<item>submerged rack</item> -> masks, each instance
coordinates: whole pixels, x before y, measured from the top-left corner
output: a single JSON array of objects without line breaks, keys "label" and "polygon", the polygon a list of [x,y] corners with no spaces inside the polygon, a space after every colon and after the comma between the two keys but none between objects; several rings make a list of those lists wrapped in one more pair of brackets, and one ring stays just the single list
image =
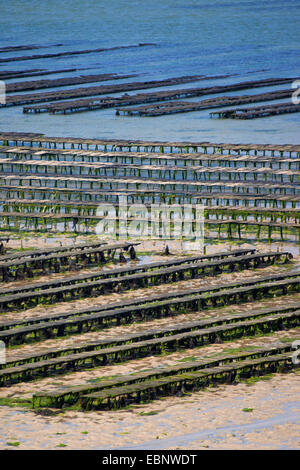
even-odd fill
[{"label": "submerged rack", "polygon": [[211,117],[217,117],[220,119],[239,119],[243,120],[260,118],[265,117],[283,114],[294,113],[300,112],[300,105],[289,102],[284,103],[267,105],[257,107],[243,108],[239,108],[227,110],[223,110],[219,112],[210,113]]}]

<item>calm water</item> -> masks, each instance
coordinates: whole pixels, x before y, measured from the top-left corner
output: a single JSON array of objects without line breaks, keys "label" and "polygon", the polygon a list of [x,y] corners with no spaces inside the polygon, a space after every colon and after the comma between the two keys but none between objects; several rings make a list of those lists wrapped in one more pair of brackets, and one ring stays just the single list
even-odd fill
[{"label": "calm water", "polygon": [[[300,56],[299,52],[300,34],[300,0],[255,0],[251,1],[201,0],[113,0],[64,1],[52,0],[45,2],[37,0],[0,0],[0,47],[27,44],[46,44],[63,43],[63,47],[1,53],[0,58],[92,48],[118,46],[151,42],[156,46],[111,51],[66,57],[13,62],[0,65],[0,70],[19,70],[39,68],[55,69],[77,67],[88,67],[85,71],[69,73],[69,75],[97,73],[136,73],[140,76],[130,80],[155,80],[178,76],[194,74],[216,75],[221,74],[235,74],[235,77],[214,81],[208,80],[182,85],[181,88],[221,84],[271,77],[300,76]],[[22,107],[14,107],[0,110],[0,130],[12,131],[43,132],[49,135],[63,135],[89,137],[173,140],[206,140],[222,142],[299,143],[300,113],[249,121],[214,120],[209,118],[209,110],[154,118],[133,118],[116,116],[113,109],[64,116],[34,115],[22,115]],[[270,88],[264,88],[230,94],[262,93]],[[58,78],[66,75],[41,76],[35,78]]]}]

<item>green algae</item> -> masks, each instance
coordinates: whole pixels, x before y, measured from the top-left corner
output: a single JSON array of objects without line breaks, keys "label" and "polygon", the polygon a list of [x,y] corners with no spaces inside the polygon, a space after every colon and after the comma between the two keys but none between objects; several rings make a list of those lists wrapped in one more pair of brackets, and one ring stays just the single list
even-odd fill
[{"label": "green algae", "polygon": [[178,360],[177,362],[189,362],[198,360],[200,359],[194,356],[188,356],[183,358]]},{"label": "green algae", "polygon": [[20,445],[20,442],[18,441],[14,441],[12,442],[6,442],[6,445],[11,446],[12,446],[16,447]]},{"label": "green algae", "polygon": [[18,407],[27,408],[32,408],[32,402],[30,399],[12,398],[1,397],[0,400],[0,406]]}]

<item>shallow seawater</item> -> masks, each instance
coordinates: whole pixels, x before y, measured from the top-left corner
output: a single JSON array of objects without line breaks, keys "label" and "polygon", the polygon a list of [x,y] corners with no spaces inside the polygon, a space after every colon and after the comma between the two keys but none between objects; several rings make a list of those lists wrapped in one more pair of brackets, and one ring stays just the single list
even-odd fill
[{"label": "shallow seawater", "polygon": [[[0,0],[0,47],[29,44],[45,45],[62,43],[62,46],[0,53],[0,59],[38,54],[153,43],[154,45],[71,56],[0,63],[0,72],[11,70],[79,68],[76,72],[7,80],[11,82],[103,73],[138,74],[129,79],[63,87],[56,90],[87,86],[117,84],[127,82],[157,80],[188,75],[231,75],[226,78],[208,79],[167,87],[130,91],[130,96],[137,93],[230,84],[237,82],[282,77],[296,77],[300,75],[299,39],[300,35],[299,21],[300,17],[299,0],[130,0],[85,0],[53,0],[46,2],[35,0],[12,0],[5,2]],[[296,400],[297,377],[285,376],[286,390],[281,376],[255,385],[249,402],[250,388],[243,384],[222,390],[215,390],[212,399],[207,390],[194,395],[194,403],[189,403],[181,397],[170,397],[144,406],[143,411],[159,410],[158,416],[140,416],[138,407],[134,412],[83,413],[68,411],[62,416],[42,417],[26,411],[0,407],[3,430],[0,440],[0,448],[7,447],[7,441],[20,440],[20,448],[53,448],[63,443],[70,448],[111,448],[112,444],[119,449],[154,449],[184,446],[191,448],[206,442],[215,442],[216,446],[236,445],[236,441],[227,435],[238,436],[240,446],[267,446],[270,441],[275,448],[299,448],[299,439],[295,437],[299,420],[299,404]],[[22,106],[0,109],[0,131],[37,132],[52,136],[75,136],[87,138],[161,140],[172,141],[201,141],[242,143],[299,144],[300,114],[291,114],[249,121],[219,120],[210,118],[210,110],[146,118],[116,116],[114,108],[68,115],[23,114]],[[256,241],[253,235],[233,243],[212,233],[205,243],[206,255],[233,249],[255,247],[262,251],[288,250],[298,257],[300,244],[296,241]],[[108,367],[100,374],[125,373],[135,373],[142,367],[153,368],[184,359],[183,355],[197,354],[197,349],[166,357],[144,358],[139,362]],[[13,239],[9,246],[16,249],[33,247],[43,248],[64,243],[72,244],[86,238],[61,235],[33,237]],[[169,259],[164,254],[166,242],[148,241],[138,247],[138,259],[127,263],[132,266]],[[107,338],[152,327],[164,327],[197,318],[190,314],[124,327],[102,333]],[[41,386],[50,388],[61,384],[94,379],[93,372],[87,371],[58,379],[47,377]],[[100,338],[100,333],[92,332],[78,337],[45,342],[44,348],[69,347],[74,339],[80,344]],[[54,313],[97,304],[94,298],[51,307]],[[235,96],[289,88],[290,84],[228,93]],[[278,299],[269,299],[256,306],[269,307],[299,300],[296,295]],[[181,244],[168,242],[172,256],[189,255],[195,253]],[[31,394],[38,385],[30,382],[6,391],[22,395]],[[114,293],[104,298],[100,302],[128,300],[132,292],[122,294]],[[156,294],[175,291],[182,284],[157,286],[152,289]],[[45,307],[37,307],[34,312],[37,317],[50,313]],[[26,345],[19,352],[31,354],[36,345]],[[246,405],[254,408],[254,414],[240,412]],[[266,268],[267,274],[278,273],[279,267]],[[221,351],[221,345],[212,345],[210,353]],[[169,434],[164,439],[154,439],[157,433],[164,435],[163,430]],[[212,285],[218,283],[218,278],[204,280]],[[227,311],[238,312],[239,306],[230,306]],[[142,289],[136,295],[145,297],[149,293]],[[250,302],[242,307],[243,311],[254,307]],[[237,280],[241,273],[232,273],[232,281]],[[116,263],[105,266],[104,270],[120,265]],[[201,101],[200,96],[186,101]],[[285,268],[297,269],[296,263]],[[184,286],[194,287],[193,283],[189,281]],[[245,280],[254,274],[248,271]],[[195,281],[195,286],[202,285],[201,281]],[[220,95],[210,94],[202,99]],[[265,437],[272,432],[269,442]],[[50,88],[38,92],[54,90]]]},{"label": "shallow seawater", "polygon": [[[299,0],[243,0],[239,1],[175,0],[157,1],[135,0],[128,2],[121,0],[60,1],[56,0],[48,2],[12,0],[1,5],[0,26],[1,32],[0,47],[24,44],[47,45],[61,43],[62,47],[52,47],[27,51],[16,51],[1,53],[1,58],[98,48],[106,48],[144,43],[155,43],[150,46],[52,58],[0,63],[0,71],[40,68],[53,70],[63,68],[80,67],[86,70],[42,77],[49,78],[98,73],[140,74],[124,81],[158,80],[178,76],[199,74],[207,76],[229,74],[233,76],[217,80],[205,80],[168,88],[187,88],[227,84],[241,81],[275,77],[296,77],[300,71],[299,40]],[[298,143],[300,115],[293,114],[249,121],[239,121],[210,119],[208,111],[144,118],[116,117],[114,109],[110,109],[70,115],[23,115],[21,106],[0,110],[0,130],[12,131],[42,132],[49,135],[78,136],[86,137],[233,142],[282,143]],[[233,93],[248,94],[254,92],[262,92],[268,88]],[[120,83],[124,80],[109,81],[102,84]]]}]

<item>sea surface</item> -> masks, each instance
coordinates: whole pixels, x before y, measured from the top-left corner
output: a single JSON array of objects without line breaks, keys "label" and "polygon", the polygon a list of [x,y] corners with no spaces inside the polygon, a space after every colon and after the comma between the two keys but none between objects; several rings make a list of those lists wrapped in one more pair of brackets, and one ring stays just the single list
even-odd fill
[{"label": "sea surface", "polygon": [[[50,45],[59,43],[63,46],[1,53],[0,58],[98,48],[107,48],[145,43],[155,43],[149,46],[62,57],[11,62],[0,64],[0,70],[85,68],[76,72],[22,79],[27,80],[100,73],[139,74],[135,78],[108,82],[102,84],[155,80],[199,74],[208,76],[230,74],[231,77],[215,80],[204,80],[158,90],[228,84],[242,81],[276,77],[300,77],[300,0],[150,0],[67,0],[50,0],[42,2],[38,0],[0,0],[0,47],[27,44]],[[234,143],[300,143],[300,114],[291,114],[247,121],[224,120],[210,119],[209,110],[156,117],[132,117],[116,116],[114,109],[64,115],[34,114],[22,114],[22,106],[0,109],[0,131],[41,132],[48,135],[102,138],[208,141]],[[230,93],[230,95],[253,94],[272,90],[267,87]],[[271,88],[273,89],[289,88],[290,84]],[[92,86],[95,83],[77,86]],[[138,90],[128,93],[136,94]]]}]

